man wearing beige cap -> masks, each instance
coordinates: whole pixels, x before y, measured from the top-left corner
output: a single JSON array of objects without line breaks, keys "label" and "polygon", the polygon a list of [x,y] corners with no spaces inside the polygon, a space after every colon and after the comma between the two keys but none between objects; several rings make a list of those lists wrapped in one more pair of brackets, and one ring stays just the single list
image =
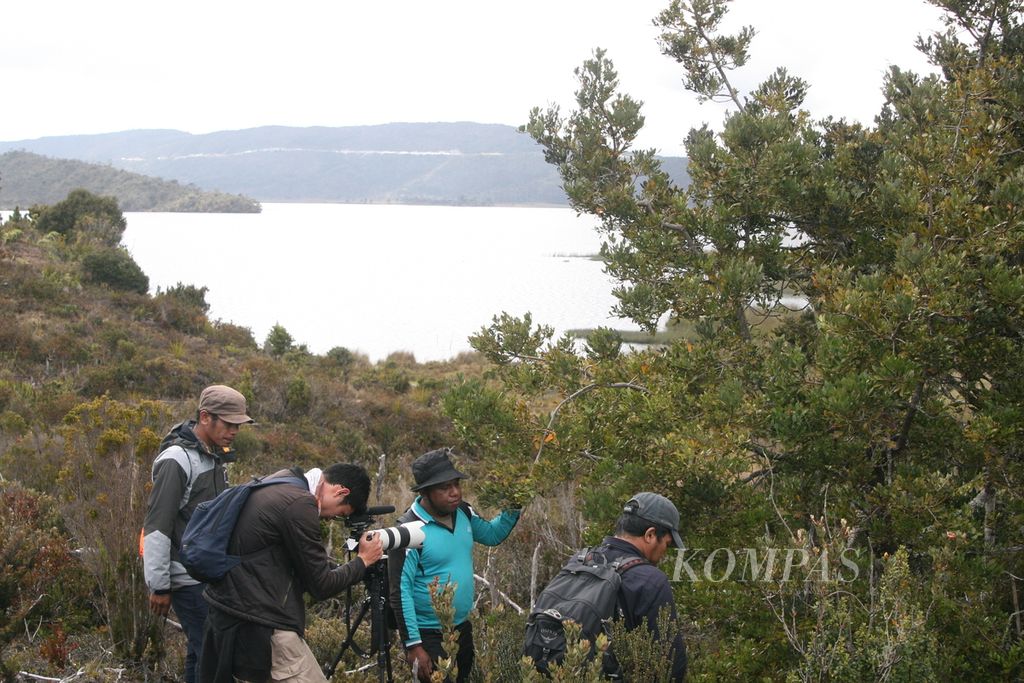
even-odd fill
[{"label": "man wearing beige cap", "polygon": [[224,463],[233,461],[235,456],[232,444],[241,425],[254,422],[249,416],[245,397],[233,388],[222,385],[212,385],[202,391],[195,419],[176,424],[164,438],[152,468],[153,486],[149,499],[143,532],[143,544],[145,579],[150,591],[150,611],[166,617],[172,605],[187,637],[185,682],[196,682],[196,665],[200,656],[207,605],[201,594],[205,586],[189,576],[180,562],[178,554],[183,531],[197,505],[213,498],[228,486]]}]

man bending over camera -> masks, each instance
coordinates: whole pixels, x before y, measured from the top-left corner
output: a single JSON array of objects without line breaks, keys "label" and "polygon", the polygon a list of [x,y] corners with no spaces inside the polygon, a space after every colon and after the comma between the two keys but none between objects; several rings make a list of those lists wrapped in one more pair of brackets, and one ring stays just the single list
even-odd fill
[{"label": "man bending over camera", "polygon": [[366,568],[382,557],[381,538],[360,538],[357,557],[340,567],[333,563],[322,543],[319,519],[358,514],[364,511],[371,483],[365,470],[354,464],[335,464],[322,471],[316,468],[305,474],[299,467],[280,471],[267,478],[300,478],[307,484],[283,483],[254,490],[242,508],[228,550],[244,559],[220,581],[209,585],[204,595],[210,606],[201,660],[200,679],[201,683],[283,681],[299,683],[326,680],[304,638],[305,614],[303,594],[308,591],[317,601],[334,595],[363,578]]}]

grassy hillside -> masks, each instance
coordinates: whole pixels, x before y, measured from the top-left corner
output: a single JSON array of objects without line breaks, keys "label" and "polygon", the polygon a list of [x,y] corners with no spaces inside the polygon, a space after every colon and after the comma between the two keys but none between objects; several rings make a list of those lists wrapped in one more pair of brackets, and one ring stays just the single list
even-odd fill
[{"label": "grassy hillside", "polygon": [[[465,354],[446,362],[418,363],[409,353],[395,353],[377,364],[340,346],[317,356],[279,327],[258,341],[247,328],[208,318],[203,283],[182,283],[151,296],[147,278],[118,242],[125,225],[113,201],[78,191],[54,205],[0,224],[0,416],[0,681],[45,676],[55,680],[124,681],[179,680],[184,654],[183,635],[150,614],[137,549],[150,483],[150,470],[160,439],[174,423],[193,416],[199,392],[210,383],[227,383],[244,392],[257,425],[243,427],[235,443],[239,459],[227,467],[234,483],[295,464],[306,468],[340,462],[361,463],[376,481],[369,503],[394,505],[400,513],[412,502],[410,463],[418,455],[439,446],[455,446],[459,468],[471,474],[465,496],[488,518],[494,513],[494,472],[484,467],[476,430],[465,431],[475,409],[469,397],[494,395],[490,366],[479,354]],[[520,680],[521,639],[532,585],[542,585],[559,567],[567,549],[581,544],[580,513],[568,484],[529,505],[511,537],[496,548],[476,548],[475,567],[480,578],[474,626],[479,666],[496,680]],[[319,662],[332,661],[345,635],[340,598],[312,606],[305,633]],[[345,559],[341,544],[351,532],[341,521],[324,525],[336,558]],[[394,671],[406,670],[402,647],[391,648]],[[339,671],[362,664],[350,651]],[[344,680],[377,681],[373,671]],[[397,514],[379,517],[381,527],[393,524]],[[354,587],[353,599],[362,600],[363,586]]]},{"label": "grassy hillside", "polygon": [[[451,425],[438,408],[440,393],[458,376],[480,376],[482,361],[470,354],[446,363],[418,364],[409,353],[396,354],[376,364],[341,347],[319,356],[290,341],[265,347],[244,327],[207,318],[204,287],[185,283],[153,296],[121,283],[95,255],[124,252],[109,245],[111,235],[88,232],[99,221],[83,220],[66,234],[39,232],[27,218],[0,224],[0,404],[0,555],[5,566],[0,583],[0,680],[9,680],[19,670],[60,677],[86,666],[85,680],[170,680],[179,675],[183,650],[180,635],[149,617],[134,550],[145,507],[150,468],[160,436],[176,422],[193,415],[200,390],[211,383],[226,383],[243,390],[260,425],[243,429],[236,443],[239,459],[228,468],[234,482],[290,465],[310,467],[345,461],[361,463],[381,479],[370,501],[403,507],[410,502],[409,463],[419,453],[456,442]],[[323,647],[336,648],[339,641],[327,639]],[[335,620],[321,627],[336,633]],[[332,533],[348,534],[339,523]]]},{"label": "grassy hillside", "polygon": [[205,212],[255,213],[260,211],[259,203],[243,196],[202,190],[194,185],[183,185],[174,180],[165,180],[103,165],[75,160],[51,158],[23,151],[11,151],[0,155],[0,208],[11,209],[19,207],[23,210],[35,205],[51,204],[61,200],[73,189],[83,188],[95,194],[116,197],[123,211]]}]

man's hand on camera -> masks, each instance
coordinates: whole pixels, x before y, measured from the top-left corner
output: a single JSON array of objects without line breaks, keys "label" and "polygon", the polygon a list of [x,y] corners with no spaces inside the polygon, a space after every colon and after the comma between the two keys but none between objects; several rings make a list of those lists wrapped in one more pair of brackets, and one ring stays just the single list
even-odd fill
[{"label": "man's hand on camera", "polygon": [[358,551],[358,555],[362,560],[365,566],[369,567],[383,556],[382,536],[378,533],[368,532],[359,540]]},{"label": "man's hand on camera", "polygon": [[417,644],[410,647],[406,650],[406,659],[410,666],[417,675],[419,681],[429,682],[433,671],[433,667],[431,659],[429,655],[421,645]]}]

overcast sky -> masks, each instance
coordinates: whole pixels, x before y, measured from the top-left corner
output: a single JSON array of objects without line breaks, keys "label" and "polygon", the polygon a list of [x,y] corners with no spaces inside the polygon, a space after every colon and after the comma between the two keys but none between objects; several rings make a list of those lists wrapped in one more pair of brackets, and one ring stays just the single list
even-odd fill
[{"label": "overcast sky", "polygon": [[[639,143],[667,154],[683,154],[682,140],[691,126],[722,121],[722,105],[700,104],[681,85],[679,66],[659,53],[651,20],[670,0],[381,0],[279,1],[177,0],[165,4],[131,0],[12,0],[3,7],[4,28],[0,41],[0,82],[4,89],[0,141],[160,127],[198,133],[271,125],[340,126],[395,122],[464,121],[518,125],[526,122],[531,106],[570,105],[575,83],[572,71],[598,47],[605,48],[619,71],[622,90],[645,102],[647,125]],[[739,87],[749,89],[780,65],[811,82],[807,106],[815,116],[835,115],[870,123],[881,105],[881,78],[891,64],[923,72],[930,68],[913,46],[916,37],[940,28],[938,10],[920,0],[734,0],[727,22],[756,26],[751,62],[735,80]]]}]

